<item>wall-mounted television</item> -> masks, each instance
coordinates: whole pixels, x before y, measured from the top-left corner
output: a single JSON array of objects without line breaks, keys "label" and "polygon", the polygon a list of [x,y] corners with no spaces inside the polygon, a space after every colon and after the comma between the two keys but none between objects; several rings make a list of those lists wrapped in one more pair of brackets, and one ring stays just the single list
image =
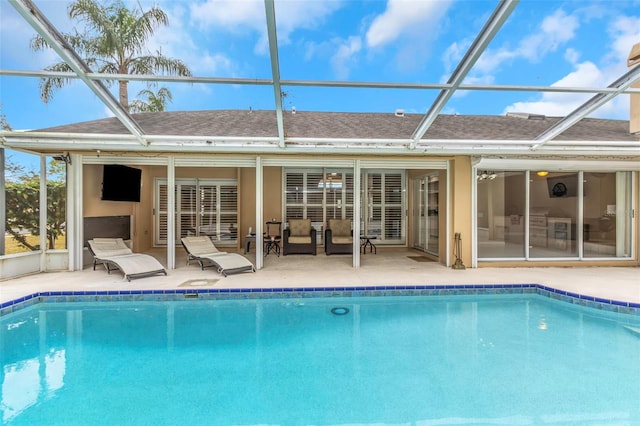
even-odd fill
[{"label": "wall-mounted television", "polygon": [[571,175],[548,177],[547,182],[548,187],[549,197],[553,198],[562,197],[574,197],[577,195],[578,179],[578,174],[569,174]]},{"label": "wall-mounted television", "polygon": [[120,165],[105,164],[103,168],[102,195],[101,199],[107,201],[117,201],[140,202],[141,184],[141,169]]}]

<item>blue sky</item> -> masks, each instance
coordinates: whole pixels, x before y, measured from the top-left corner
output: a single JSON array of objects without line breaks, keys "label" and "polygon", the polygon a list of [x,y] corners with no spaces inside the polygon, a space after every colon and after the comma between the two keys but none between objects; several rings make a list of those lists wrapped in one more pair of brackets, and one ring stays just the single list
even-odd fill
[{"label": "blue sky", "polygon": [[[280,70],[282,79],[369,81],[420,83],[444,83],[496,6],[497,1],[468,1],[370,0],[360,1],[318,0],[276,1]],[[584,87],[605,87],[626,71],[626,58],[633,44],[640,41],[640,1],[605,0],[557,1],[522,0],[466,79],[466,83]],[[169,14],[169,26],[159,29],[149,44],[150,50],[162,49],[163,54],[184,60],[195,76],[271,79],[263,1],[238,0],[234,1],[141,0],[124,4],[146,8],[156,3]],[[47,106],[39,98],[38,78],[0,76],[0,94],[1,112],[14,129],[34,129],[107,117],[111,114],[79,80],[61,89]],[[391,112],[400,109],[415,113],[425,113],[438,92],[433,90],[356,89],[286,87],[285,108],[320,111]],[[564,115],[582,103],[590,95],[496,91],[457,93],[444,109],[443,113],[476,114],[504,114],[507,110],[551,115]],[[163,84],[173,92],[169,110],[235,109],[274,109],[273,89],[269,86],[183,84]],[[35,33],[6,0],[0,0],[0,67],[4,70],[38,70],[59,61],[54,52],[32,53],[28,43]],[[34,0],[36,4],[62,32],[71,32],[75,24],[66,15],[68,1]],[[628,96],[620,96],[593,115],[601,117],[628,119]],[[130,83],[131,98],[145,86],[141,83]]]}]

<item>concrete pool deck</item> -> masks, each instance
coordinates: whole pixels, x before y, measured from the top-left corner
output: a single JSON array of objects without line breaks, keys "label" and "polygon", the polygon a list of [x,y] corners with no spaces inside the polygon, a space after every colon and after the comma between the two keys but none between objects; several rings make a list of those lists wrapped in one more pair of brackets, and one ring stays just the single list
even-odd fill
[{"label": "concrete pool deck", "polygon": [[[16,278],[0,282],[0,304],[39,292],[54,291],[154,290],[178,289],[187,287],[233,289],[260,288],[337,287],[408,285],[518,284],[538,284],[586,296],[632,303],[640,303],[640,267],[551,267],[451,269],[434,262],[414,260],[410,257],[420,256],[419,252],[403,250],[378,251],[378,255],[368,253],[361,257],[361,267],[355,270],[351,265],[351,256],[345,255],[326,256],[323,252],[315,256],[304,255],[276,256],[271,254],[265,258],[264,268],[256,273],[243,273],[223,277],[213,269],[201,270],[195,262],[186,267],[184,254],[178,250],[177,269],[168,271],[168,276],[157,275],[127,282],[118,270],[108,274],[101,265],[94,271],[90,266],[81,271],[43,273]],[[163,262],[164,251],[151,253]],[[253,262],[256,254],[251,253],[246,256]]]}]

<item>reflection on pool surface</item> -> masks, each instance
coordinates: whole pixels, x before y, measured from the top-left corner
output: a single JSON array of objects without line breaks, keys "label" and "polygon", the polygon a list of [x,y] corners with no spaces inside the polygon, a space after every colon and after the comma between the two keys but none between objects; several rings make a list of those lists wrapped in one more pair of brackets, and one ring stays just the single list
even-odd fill
[{"label": "reflection on pool surface", "polygon": [[558,302],[535,295],[493,295],[489,296],[274,299],[164,302],[112,302],[41,304],[1,317],[2,421],[14,424],[364,424],[376,423],[479,424],[640,424],[640,335],[632,330],[640,326],[640,319],[627,315],[606,313]]}]

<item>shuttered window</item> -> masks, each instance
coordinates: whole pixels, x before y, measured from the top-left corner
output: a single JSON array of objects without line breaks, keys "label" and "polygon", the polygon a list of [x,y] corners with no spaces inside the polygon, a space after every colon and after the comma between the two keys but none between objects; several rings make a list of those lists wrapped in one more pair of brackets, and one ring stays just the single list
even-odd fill
[{"label": "shuttered window", "polygon": [[[353,189],[354,185],[353,173],[349,170],[315,169],[305,170],[289,169],[284,172],[285,204],[285,220],[296,218],[310,218],[314,227],[318,230],[318,242],[323,238],[322,232],[328,220],[332,218],[347,219],[354,217],[353,205],[354,199]],[[369,171],[363,173],[362,190],[362,205],[363,211],[361,225],[362,232],[376,237],[380,243],[395,244],[405,244],[405,218],[403,213],[406,209],[406,199],[404,190],[405,176],[404,171]]]},{"label": "shuttered window", "polygon": [[[237,207],[238,201],[237,184],[235,180],[187,179],[176,179],[176,239],[178,244],[181,237],[207,235],[218,245],[225,246],[237,246],[238,212]],[[166,179],[156,179],[155,213],[154,220],[155,225],[154,240],[154,245],[167,245],[167,184]]]},{"label": "shuttered window", "polygon": [[363,173],[362,188],[362,203],[361,228],[364,234],[375,236],[380,243],[397,244],[404,244],[406,240],[405,232],[406,226],[406,219],[404,213],[406,209],[406,193],[403,189],[405,184],[405,173],[400,171],[368,171]]}]

